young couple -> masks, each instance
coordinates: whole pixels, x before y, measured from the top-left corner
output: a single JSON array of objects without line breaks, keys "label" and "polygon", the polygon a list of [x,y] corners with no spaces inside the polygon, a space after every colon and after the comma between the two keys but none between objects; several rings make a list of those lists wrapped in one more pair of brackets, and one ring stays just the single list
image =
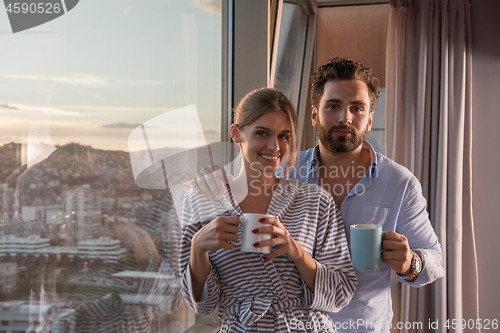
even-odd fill
[{"label": "young couple", "polygon": [[[379,94],[377,86],[368,69],[347,59],[331,59],[313,75],[312,96],[312,120],[320,140],[319,146],[296,155],[296,112],[282,93],[273,89],[260,89],[248,94],[236,108],[231,133],[233,141],[240,145],[243,161],[242,172],[227,188],[221,178],[199,177],[186,197],[184,217],[185,230],[181,252],[181,266],[184,275],[183,291],[188,304],[199,314],[210,314],[218,304],[223,332],[273,331],[277,332],[300,331],[374,331],[388,332],[392,316],[389,286],[391,268],[399,274],[398,280],[413,286],[420,286],[431,282],[443,275],[440,245],[429,221],[419,183],[408,170],[379,154],[364,140],[371,127],[375,105]],[[348,247],[349,226],[358,223],[382,224],[384,235],[382,260],[384,264],[375,272],[355,272],[351,264]],[[265,226],[252,231],[256,233],[273,233],[273,238],[254,244],[255,248],[273,245],[271,253],[266,255],[240,251],[233,243],[239,239],[239,216],[245,213],[266,213],[275,217],[265,217]],[[345,177],[330,177],[319,170],[333,166],[340,168],[365,168],[367,174],[345,173]],[[234,196],[239,183],[251,181],[252,187],[247,183],[248,195],[238,201]],[[210,194],[218,200],[212,202],[202,193]],[[362,184],[362,192],[354,186],[350,188],[349,184]],[[343,191],[332,191],[340,187],[347,189]],[[307,167],[308,172],[298,172]]]}]

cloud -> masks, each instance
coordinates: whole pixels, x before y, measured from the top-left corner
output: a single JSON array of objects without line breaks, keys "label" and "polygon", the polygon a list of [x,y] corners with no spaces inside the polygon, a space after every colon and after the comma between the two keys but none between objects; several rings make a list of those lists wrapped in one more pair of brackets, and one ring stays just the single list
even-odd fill
[{"label": "cloud", "polygon": [[168,112],[174,110],[174,108],[164,107],[125,107],[103,106],[80,105],[79,105],[71,105],[67,107],[74,109],[95,110],[113,111],[128,112],[134,113],[140,111],[150,112],[163,113]]},{"label": "cloud", "polygon": [[162,85],[166,84],[166,83],[162,81],[146,80],[123,79],[112,79],[111,82],[111,86],[119,85],[120,86],[143,86],[158,85]]},{"label": "cloud", "polygon": [[31,112],[33,111],[45,114],[56,115],[60,115],[77,116],[81,115],[77,112],[69,111],[53,108],[47,107],[34,106],[30,106],[18,104],[0,104],[0,109],[6,109],[11,111],[16,110],[16,112]]},{"label": "cloud", "polygon": [[205,138],[207,141],[212,142],[220,141],[221,135],[221,133],[217,131],[213,130],[205,130],[204,132]]},{"label": "cloud", "polygon": [[194,5],[195,7],[206,11],[213,15],[221,15],[222,10],[221,1],[222,0],[193,0]]},{"label": "cloud", "polygon": [[67,76],[47,76],[25,75],[0,75],[0,77],[7,78],[28,80],[51,81],[65,83],[82,86],[97,87],[102,87],[109,86],[108,78],[95,75],[87,74],[71,74]]},{"label": "cloud", "polygon": [[134,129],[139,126],[141,126],[141,124],[137,123],[136,124],[132,124],[121,122],[119,123],[103,125],[102,127],[104,128],[121,129]]},{"label": "cloud", "polygon": [[6,104],[0,104],[0,108],[15,110],[18,110],[18,108],[14,106]]},{"label": "cloud", "polygon": [[130,7],[130,3],[124,10],[123,8],[122,14],[124,15],[128,15],[130,12],[131,8]]},{"label": "cloud", "polygon": [[51,81],[86,87],[101,87],[124,86],[138,86],[161,85],[166,83],[161,81],[147,80],[125,79],[114,79],[107,77],[91,74],[75,73],[71,73],[64,76],[47,76],[25,75],[10,75],[0,74],[0,78],[8,78],[30,80]]}]

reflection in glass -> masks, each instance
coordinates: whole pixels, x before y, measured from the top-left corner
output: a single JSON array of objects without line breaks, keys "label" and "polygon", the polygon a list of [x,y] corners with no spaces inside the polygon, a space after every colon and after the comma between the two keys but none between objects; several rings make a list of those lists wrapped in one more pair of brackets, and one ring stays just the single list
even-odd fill
[{"label": "reflection in glass", "polygon": [[[185,305],[180,292],[178,257],[181,230],[173,193],[165,180],[154,186],[138,186],[129,150],[129,136],[137,128],[145,128],[150,134],[150,149],[157,142],[167,142],[175,154],[183,149],[187,140],[201,132],[205,143],[220,143],[221,115],[221,2],[176,0],[156,1],[87,0],[62,17],[32,30],[37,33],[16,34],[3,38],[0,59],[0,118],[2,125],[0,144],[0,331],[47,332],[183,332],[196,323],[197,318]],[[197,128],[147,121],[188,105],[195,106],[199,123]],[[1,21],[0,30],[9,31],[8,22]],[[183,169],[175,175],[187,177]],[[147,145],[134,150],[148,151]]]},{"label": "reflection in glass", "polygon": [[301,60],[304,50],[304,45],[306,29],[304,29],[302,19],[302,14],[299,8],[296,4],[288,3],[284,2],[282,12],[279,34],[279,40],[276,64],[276,69],[274,87],[282,91],[292,102],[297,108],[301,76],[302,60]]}]

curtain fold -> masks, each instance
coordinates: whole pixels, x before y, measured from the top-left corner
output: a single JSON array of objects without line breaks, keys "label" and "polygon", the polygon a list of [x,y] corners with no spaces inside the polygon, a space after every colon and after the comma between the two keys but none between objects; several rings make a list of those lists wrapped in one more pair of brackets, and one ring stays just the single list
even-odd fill
[{"label": "curtain fold", "polygon": [[[478,287],[476,254],[472,214],[471,155],[472,126],[471,85],[471,38],[470,7],[468,0],[390,0],[391,12],[388,31],[387,52],[386,101],[386,150],[388,157],[409,168],[421,182],[424,194],[427,199],[430,219],[441,242],[446,276],[430,285],[417,289],[404,286],[395,289],[401,307],[395,313],[395,321],[423,324],[420,330],[416,324],[402,332],[480,332],[469,325],[469,319],[478,320]],[[466,327],[462,329],[462,319],[466,320]]]}]

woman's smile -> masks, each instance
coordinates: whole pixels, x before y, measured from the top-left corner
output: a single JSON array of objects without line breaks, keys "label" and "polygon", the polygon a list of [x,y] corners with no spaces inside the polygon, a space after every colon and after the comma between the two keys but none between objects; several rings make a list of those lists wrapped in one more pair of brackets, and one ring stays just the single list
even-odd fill
[{"label": "woman's smile", "polygon": [[276,161],[278,158],[279,160],[280,155],[267,155],[260,153],[262,154],[258,154],[263,158],[267,160],[274,161]]}]

